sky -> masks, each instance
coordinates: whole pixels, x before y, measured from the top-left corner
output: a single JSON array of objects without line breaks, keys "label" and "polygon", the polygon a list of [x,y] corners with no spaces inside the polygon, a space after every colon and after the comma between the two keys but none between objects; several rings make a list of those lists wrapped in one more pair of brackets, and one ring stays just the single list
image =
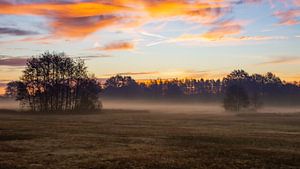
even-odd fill
[{"label": "sky", "polygon": [[17,79],[21,76],[27,57],[36,56],[46,51],[64,52],[71,57],[84,59],[90,72],[101,78],[106,78],[116,74],[129,75],[137,79],[176,78],[220,78],[236,69],[243,69],[250,73],[261,73],[272,72],[287,81],[300,81],[300,0],[60,0],[0,0],[0,87],[9,81]]}]

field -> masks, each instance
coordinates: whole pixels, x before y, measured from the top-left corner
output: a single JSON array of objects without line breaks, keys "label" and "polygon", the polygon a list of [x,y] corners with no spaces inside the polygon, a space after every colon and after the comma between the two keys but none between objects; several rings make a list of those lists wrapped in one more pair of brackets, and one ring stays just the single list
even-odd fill
[{"label": "field", "polygon": [[239,168],[246,169],[250,168],[287,169],[293,169],[300,168],[300,113],[244,113],[236,114],[223,112],[217,113],[191,112],[193,113],[168,112],[152,110],[130,110],[106,109],[99,113],[65,114],[55,114],[51,115],[24,113],[6,110],[0,111],[0,169],[39,168],[70,168],[74,169],[79,168],[102,169],[106,168],[117,169],[134,168],[139,169],[146,168],[157,169],[161,168],[166,169],[201,168],[218,169],[225,168],[232,169]]}]

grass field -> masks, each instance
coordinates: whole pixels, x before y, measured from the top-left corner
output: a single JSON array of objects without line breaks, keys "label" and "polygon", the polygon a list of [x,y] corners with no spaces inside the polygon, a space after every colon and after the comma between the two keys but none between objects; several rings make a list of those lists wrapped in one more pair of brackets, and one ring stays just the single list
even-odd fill
[{"label": "grass field", "polygon": [[139,169],[146,168],[157,169],[161,168],[166,169],[199,168],[221,169],[225,168],[232,169],[238,168],[247,169],[262,168],[275,169],[279,168],[286,169],[293,169],[300,168],[300,114],[258,113],[236,114],[227,113],[210,115],[206,114],[166,113],[151,111],[125,110],[105,110],[101,113],[89,114],[57,114],[53,115],[33,114],[23,114],[12,111],[3,110],[0,114],[0,169],[38,168],[66,168],[70,169],[83,168],[101,168],[119,169],[134,168]]}]

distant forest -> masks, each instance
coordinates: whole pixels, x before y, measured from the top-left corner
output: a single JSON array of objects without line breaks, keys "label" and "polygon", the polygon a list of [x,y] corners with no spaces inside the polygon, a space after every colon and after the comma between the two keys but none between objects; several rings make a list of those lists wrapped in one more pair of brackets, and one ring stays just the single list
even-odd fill
[{"label": "distant forest", "polygon": [[275,104],[300,105],[300,83],[287,83],[272,73],[266,73],[265,75],[257,74],[250,75],[243,70],[235,70],[222,79],[216,80],[193,79],[151,80],[147,82],[138,82],[131,77],[118,75],[108,78],[103,84],[94,76],[89,74],[83,60],[71,58],[62,53],[51,53],[47,52],[36,57],[28,58],[25,69],[19,81],[13,81],[7,84],[6,93],[6,97],[13,97],[20,102],[21,106],[34,111],[52,112],[55,111],[80,111],[85,110],[96,111],[102,109],[101,98],[108,98],[135,99],[158,100],[165,100],[185,102],[197,101],[198,102],[223,102],[225,110],[229,110],[238,111],[242,108],[246,108],[251,107],[255,109],[260,107],[264,104]]},{"label": "distant forest", "polygon": [[138,83],[131,76],[123,76],[117,75],[110,78],[102,85],[102,90],[101,95],[104,97],[138,98],[157,99],[181,100],[192,101],[190,100],[211,101],[222,101],[229,86],[236,84],[243,87],[250,99],[254,99],[264,103],[285,104],[300,104],[300,84],[296,82],[292,83],[288,83],[282,80],[271,72],[266,73],[265,75],[255,74],[250,75],[243,70],[235,70],[222,79],[215,80],[193,79],[181,79],[163,80],[161,79]]}]

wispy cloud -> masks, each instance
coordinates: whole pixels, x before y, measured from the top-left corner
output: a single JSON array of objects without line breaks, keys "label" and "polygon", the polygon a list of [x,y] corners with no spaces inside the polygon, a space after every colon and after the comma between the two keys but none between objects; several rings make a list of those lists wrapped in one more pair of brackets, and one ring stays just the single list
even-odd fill
[{"label": "wispy cloud", "polygon": [[300,19],[299,21],[300,13],[300,9],[290,9],[286,11],[278,11],[274,13],[275,16],[279,18],[279,25],[286,25],[290,26],[291,25],[295,25],[300,24]]},{"label": "wispy cloud", "polygon": [[219,40],[223,39],[228,35],[232,35],[239,34],[241,32],[242,28],[241,24],[230,21],[227,21],[220,23],[214,28],[207,32],[202,35],[202,37],[206,39],[216,41],[214,40]]},{"label": "wispy cloud", "polygon": [[292,56],[294,57],[281,57],[271,58],[267,61],[262,62],[257,64],[259,66],[270,65],[285,64],[299,64],[300,62],[300,57]]},{"label": "wispy cloud", "polygon": [[102,76],[104,77],[108,77],[116,75],[129,76],[133,76],[138,79],[148,77],[151,79],[152,78],[203,78],[208,77],[211,73],[210,71],[204,70],[198,71],[200,70],[175,70],[171,71],[171,70],[169,71],[164,71],[162,72],[158,71],[140,72],[121,72],[113,74],[106,74]]},{"label": "wispy cloud", "polygon": [[184,72],[183,70],[180,76],[182,78],[204,78],[208,76],[210,73],[211,75],[211,71],[205,70],[199,70],[201,71],[197,70],[185,70]]},{"label": "wispy cloud", "polygon": [[44,36],[42,37],[27,37],[19,39],[9,40],[0,41],[0,44],[9,44],[22,42],[26,43],[24,42],[30,42],[40,44],[49,44],[54,42],[58,39],[52,36]]},{"label": "wispy cloud", "polygon": [[[214,44],[226,45],[230,45],[230,43],[225,44],[224,42],[237,42],[256,41],[261,41],[280,40],[287,40],[288,38],[289,37],[281,36],[240,36],[224,37],[215,39],[211,39],[204,36],[202,35],[204,34],[185,34],[178,37],[165,40],[158,41],[147,44],[147,46],[153,46],[166,43],[179,43],[196,41],[205,42],[214,42]],[[209,43],[205,43],[206,45]]]},{"label": "wispy cloud", "polygon": [[25,30],[22,30],[17,28],[1,27],[0,28],[0,36],[1,34],[10,35],[18,36],[31,35],[35,35],[39,33],[37,32]]},{"label": "wispy cloud", "polygon": [[136,47],[135,46],[134,44],[130,42],[125,42],[121,41],[119,42],[115,42],[104,45],[106,46],[101,47],[97,47],[92,49],[93,50],[111,51],[119,51],[128,50],[132,50]]},{"label": "wispy cloud", "polygon": [[151,72],[122,72],[114,74],[106,74],[103,76],[112,76],[117,75],[128,76],[132,76],[147,75],[152,75],[159,74],[159,72],[158,71],[155,71]]},{"label": "wispy cloud", "polygon": [[141,31],[140,34],[146,36],[157,38],[162,39],[167,39],[167,37],[157,34],[149,33],[150,32]]},{"label": "wispy cloud", "polygon": [[111,55],[103,54],[100,54],[96,55],[82,55],[77,57],[83,59],[85,60],[88,60],[98,58],[110,58],[115,56]]},{"label": "wispy cloud", "polygon": [[255,35],[249,36],[242,36],[240,35],[243,29],[243,27],[250,23],[251,22],[246,20],[242,21],[240,21],[228,20],[216,23],[214,27],[206,32],[205,32],[201,34],[184,34],[174,38],[164,39],[149,43],[147,46],[152,46],[161,44],[166,43],[174,43],[192,41],[213,42],[234,42],[253,41],[258,41],[279,40],[284,40],[288,39],[288,37],[282,36],[260,36],[262,35],[256,36]]},{"label": "wispy cloud", "polygon": [[1,55],[0,58],[0,66],[25,66],[27,59],[28,58],[22,57],[10,57],[5,55]]}]

